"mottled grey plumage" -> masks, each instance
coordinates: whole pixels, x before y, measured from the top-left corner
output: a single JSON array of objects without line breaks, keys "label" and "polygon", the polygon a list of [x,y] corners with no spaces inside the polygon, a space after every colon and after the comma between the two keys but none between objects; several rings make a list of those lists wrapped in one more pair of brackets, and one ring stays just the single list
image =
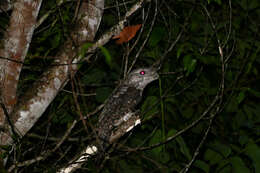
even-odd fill
[{"label": "mottled grey plumage", "polygon": [[109,145],[112,132],[124,124],[131,116],[135,114],[136,110],[135,109],[136,105],[141,101],[143,90],[149,83],[157,79],[158,79],[159,75],[154,68],[140,68],[133,71],[127,76],[125,80],[120,83],[120,84],[113,92],[106,102],[102,112],[101,113],[97,126],[97,132],[101,146],[105,149]]}]

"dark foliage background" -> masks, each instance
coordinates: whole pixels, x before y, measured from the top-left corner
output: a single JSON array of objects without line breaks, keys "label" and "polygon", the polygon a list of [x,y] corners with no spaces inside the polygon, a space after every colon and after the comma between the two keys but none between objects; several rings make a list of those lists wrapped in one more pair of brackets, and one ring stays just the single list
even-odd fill
[{"label": "dark foliage background", "polygon": [[[155,8],[155,3],[144,7],[145,15],[150,7],[150,13],[139,41],[132,52],[129,51],[139,34],[127,44],[117,45],[113,40],[104,46],[102,50],[97,51],[91,61],[80,64],[80,69],[73,81],[76,85],[76,90],[82,114],[86,115],[104,102],[116,86],[119,79],[123,77],[123,71],[126,59],[131,65],[143,41],[149,39],[137,61],[135,67],[148,66],[158,60],[175,40],[180,32],[184,32],[173,50],[168,53],[160,71],[160,80],[152,83],[146,89],[142,102],[139,106],[142,113],[143,123],[132,132],[121,139],[117,148],[110,155],[103,168],[102,172],[179,172],[191,161],[199,146],[198,155],[191,166],[189,171],[193,173],[228,173],[232,172],[239,173],[260,172],[260,140],[259,135],[260,131],[259,82],[259,65],[260,38],[259,34],[260,4],[258,0],[236,0],[232,1],[211,0],[205,1],[188,0],[166,1],[162,0],[158,4],[158,15],[150,37],[146,38],[151,25]],[[73,19],[76,2],[65,2],[61,7],[57,7],[55,1],[44,1],[41,9],[40,16],[44,15],[47,11],[52,10],[52,14],[35,32],[28,56],[25,63],[30,65],[24,66],[18,92],[21,96],[53,60],[55,54],[66,39],[69,39],[68,35],[73,26]],[[23,140],[17,150],[18,161],[22,161],[36,157],[42,152],[52,148],[70,125],[74,119],[79,119],[79,113],[76,108],[76,104],[73,98],[70,82],[58,96],[35,126]],[[69,160],[90,142],[91,127],[95,124],[98,114],[94,114],[87,122],[87,130],[80,121],[67,141],[61,147],[59,151],[46,160],[21,169],[20,172],[42,172],[46,170],[51,173],[59,166]],[[123,1],[117,1],[119,5],[111,0],[107,0],[102,22],[98,32],[97,38],[117,22],[135,1],[129,1],[125,5]],[[198,119],[210,106],[216,95],[222,99],[194,126],[176,138],[152,149],[142,150],[129,150],[135,148],[149,146],[166,140]],[[142,10],[129,21],[128,25],[143,23]],[[5,28],[8,21],[8,12],[0,15],[0,28]],[[81,171],[96,172],[95,165],[90,160]],[[222,47],[225,70],[223,74],[219,46]],[[224,89],[222,95],[218,95],[222,79],[224,79]],[[209,127],[209,133],[204,135]]]}]

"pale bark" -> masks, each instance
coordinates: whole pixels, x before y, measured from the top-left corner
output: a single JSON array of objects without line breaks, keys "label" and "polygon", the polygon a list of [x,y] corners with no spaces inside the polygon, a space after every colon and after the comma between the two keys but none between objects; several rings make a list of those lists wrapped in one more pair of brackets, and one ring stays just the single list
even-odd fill
[{"label": "pale bark", "polygon": [[[16,95],[16,91],[20,73],[22,67],[22,63],[24,60],[28,50],[36,24],[36,20],[38,15],[42,0],[19,0],[14,3],[14,6],[8,27],[3,40],[2,39],[3,48],[0,49],[0,55],[2,58],[0,62],[0,89],[1,101],[5,106],[8,113],[10,113],[17,101]],[[6,123],[6,116],[0,107],[0,126],[5,129],[8,129],[8,123]],[[9,135],[6,136],[6,132],[0,132],[0,144],[4,144],[6,142]]]},{"label": "pale bark", "polygon": [[[24,136],[30,129],[44,112],[48,106],[56,96],[60,90],[67,82],[69,78],[69,72],[75,73],[77,69],[77,65],[70,65],[73,68],[69,68],[69,65],[62,65],[58,66],[53,66],[44,72],[40,79],[34,83],[30,90],[25,93],[23,97],[19,99],[19,103],[16,105],[11,118],[15,128],[16,133],[20,135],[20,137]],[[79,11],[79,20],[80,20],[72,34],[72,40],[68,40],[60,50],[55,59],[55,64],[70,64],[73,59],[78,56],[77,52],[79,49],[75,47],[75,43],[79,47],[84,43],[88,41],[93,41],[96,32],[99,26],[103,12],[104,4],[104,0],[91,0],[93,1],[83,2]],[[3,145],[10,145],[13,141],[11,137],[11,133],[10,132],[6,133],[1,133],[0,136],[1,139],[0,144]],[[70,69],[73,71],[68,71]]]}]

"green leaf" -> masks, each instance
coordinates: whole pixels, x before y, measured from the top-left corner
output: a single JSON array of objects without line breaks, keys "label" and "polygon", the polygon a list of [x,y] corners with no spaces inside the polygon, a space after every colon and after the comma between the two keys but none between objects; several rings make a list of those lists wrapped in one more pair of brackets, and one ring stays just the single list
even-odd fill
[{"label": "green leaf", "polygon": [[220,173],[220,172],[223,173],[230,173],[231,172],[231,168],[232,168],[230,164],[230,161],[227,159],[223,159],[225,160],[220,160],[222,161],[218,162],[218,165],[215,172]]},{"label": "green leaf", "polygon": [[160,155],[160,160],[161,162],[166,164],[170,159],[170,155],[169,152],[161,152]]},{"label": "green leaf", "polygon": [[197,62],[197,60],[192,58],[192,57],[191,55],[187,55],[183,58],[184,70],[188,71],[186,73],[186,75],[188,75],[193,72],[196,66]]},{"label": "green leaf", "polygon": [[111,93],[112,91],[112,89],[108,87],[101,87],[103,88],[98,88],[96,91],[96,98],[97,102],[102,103],[106,100]]},{"label": "green leaf", "polygon": [[207,149],[204,155],[204,159],[208,161],[209,161],[210,165],[213,165],[217,163],[224,158],[217,152],[211,149]]},{"label": "green leaf", "polygon": [[104,47],[102,46],[98,47],[102,50],[101,51],[105,57],[105,60],[107,64],[108,64],[111,69],[112,67],[112,58],[109,51]]},{"label": "green leaf", "polygon": [[231,160],[230,161],[232,165],[232,172],[237,173],[250,173],[250,171],[246,166],[242,159],[239,157],[233,157],[229,159]]},{"label": "green leaf", "polygon": [[214,143],[210,145],[210,146],[220,153],[226,158],[231,155],[232,151],[230,147],[217,141],[214,142]]},{"label": "green leaf", "polygon": [[231,173],[232,171],[232,169],[230,165],[228,165],[223,168],[218,172],[216,173]]},{"label": "green leaf", "polygon": [[[161,142],[161,130],[157,130],[152,137],[149,142],[150,146],[151,145]],[[161,146],[157,147],[151,150],[154,156],[159,156],[162,151],[163,147],[164,146]]]},{"label": "green leaf", "polygon": [[[192,157],[191,156],[189,149],[186,144],[186,143],[182,137],[178,137],[177,136],[176,141],[178,144],[180,148],[179,148],[182,154],[189,160],[191,160]],[[168,137],[172,136],[177,133],[177,130],[173,129],[172,129],[168,132],[167,137]]]},{"label": "green leaf", "polygon": [[240,145],[243,146],[248,143],[249,139],[248,136],[244,135],[240,135],[238,140]]},{"label": "green leaf", "polygon": [[177,50],[177,58],[178,60],[181,55],[182,52],[183,54],[184,46],[186,45],[182,44]]},{"label": "green leaf", "polygon": [[152,47],[156,46],[159,42],[160,41],[164,38],[164,36],[166,33],[166,31],[164,27],[155,27],[152,32],[150,38],[148,42],[150,47]]},{"label": "green leaf", "polygon": [[253,90],[252,88],[248,88],[248,90],[247,91],[252,94],[256,97],[260,98],[260,92],[258,91]]},{"label": "green leaf", "polygon": [[90,47],[94,44],[92,43],[84,43],[82,46],[80,52],[79,50],[79,55],[82,57],[84,57],[89,47]]},{"label": "green leaf", "polygon": [[260,147],[258,146],[254,143],[250,143],[246,146],[245,153],[252,161],[255,169],[255,171],[256,173],[260,172]]},{"label": "green leaf", "polygon": [[237,97],[236,99],[237,99],[238,104],[239,104],[244,100],[245,96],[245,91],[241,91]]},{"label": "green leaf", "polygon": [[189,160],[191,160],[192,157],[191,156],[189,149],[186,144],[186,143],[182,137],[177,137],[179,138],[176,138],[177,143],[179,144],[181,153],[185,156],[187,156],[185,157]]},{"label": "green leaf", "polygon": [[170,129],[167,135],[167,137],[170,137],[177,133],[177,130],[172,128],[171,131]]},{"label": "green leaf", "polygon": [[197,160],[194,162],[194,166],[201,169],[202,170],[206,173],[208,173],[210,168],[210,166],[205,162],[201,160]]}]

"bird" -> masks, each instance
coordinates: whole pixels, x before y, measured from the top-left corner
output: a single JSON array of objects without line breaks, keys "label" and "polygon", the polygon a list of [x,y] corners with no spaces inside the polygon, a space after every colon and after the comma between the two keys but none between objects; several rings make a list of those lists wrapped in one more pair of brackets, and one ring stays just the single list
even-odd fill
[{"label": "bird", "polygon": [[126,76],[125,80],[121,81],[106,101],[105,101],[103,109],[99,117],[97,124],[97,135],[99,143],[100,148],[104,153],[113,141],[111,141],[112,135],[111,137],[112,133],[122,126],[133,116],[135,116],[138,111],[136,108],[140,102],[142,98],[143,92],[146,86],[153,81],[158,80],[159,76],[156,68],[152,67],[145,68],[140,68],[136,69],[131,72]]}]

